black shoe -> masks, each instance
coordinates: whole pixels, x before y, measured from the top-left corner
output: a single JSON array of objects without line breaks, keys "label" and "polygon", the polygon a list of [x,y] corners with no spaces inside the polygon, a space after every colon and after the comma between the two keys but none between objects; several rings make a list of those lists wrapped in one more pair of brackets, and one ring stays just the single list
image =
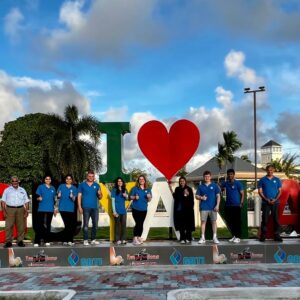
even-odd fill
[{"label": "black shoe", "polygon": [[25,247],[25,245],[23,241],[19,241],[17,245],[20,247]]},{"label": "black shoe", "polygon": [[4,246],[4,248],[11,248],[12,247],[12,243],[10,242],[6,242]]},{"label": "black shoe", "polygon": [[281,242],[284,240],[281,238],[282,237],[278,235],[274,237],[274,241]]},{"label": "black shoe", "polygon": [[265,242],[266,239],[265,236],[261,236],[259,240],[261,242]]}]

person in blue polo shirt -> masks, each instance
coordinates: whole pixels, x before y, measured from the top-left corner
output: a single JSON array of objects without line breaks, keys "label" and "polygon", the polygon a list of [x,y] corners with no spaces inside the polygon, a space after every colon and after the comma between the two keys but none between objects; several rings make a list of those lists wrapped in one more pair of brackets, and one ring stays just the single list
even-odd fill
[{"label": "person in blue polo shirt", "polygon": [[115,184],[113,189],[111,193],[112,205],[113,214],[115,222],[114,232],[115,238],[115,243],[118,245],[122,244],[126,244],[126,225],[127,213],[125,205],[125,202],[128,198],[128,191],[126,190],[126,186],[124,180],[120,177],[119,177],[115,180]]},{"label": "person in blue polo shirt", "polygon": [[217,236],[217,226],[216,222],[217,218],[217,212],[219,211],[220,199],[220,190],[219,186],[211,181],[211,171],[204,171],[203,176],[204,182],[199,185],[196,192],[196,199],[200,201],[199,207],[200,205],[201,226],[201,237],[198,243],[203,244],[206,242],[205,237],[206,223],[209,215],[211,221],[213,233],[213,243],[218,244],[219,242]]},{"label": "person in blue polo shirt", "polygon": [[238,243],[240,242],[241,228],[241,209],[243,205],[244,199],[244,189],[241,183],[235,179],[235,173],[234,169],[227,169],[227,179],[222,185],[222,190],[226,192],[225,213],[229,228],[233,236],[229,241],[231,242]]},{"label": "person in blue polo shirt", "polygon": [[95,173],[92,171],[88,171],[87,177],[86,181],[82,182],[78,188],[78,210],[80,214],[83,214],[83,230],[84,240],[83,244],[87,246],[89,245],[88,236],[88,229],[89,219],[91,218],[92,222],[91,243],[93,245],[97,245],[100,243],[96,239],[96,234],[98,225],[99,213],[99,201],[102,197],[101,189],[99,184],[95,180]]},{"label": "person in blue polo shirt", "polygon": [[136,186],[130,190],[130,199],[133,200],[131,205],[132,211],[132,215],[135,222],[135,226],[133,230],[133,236],[134,234],[133,243],[135,245],[139,245],[143,243],[141,236],[143,231],[143,224],[146,217],[147,213],[148,202],[151,201],[152,197],[151,189],[147,185],[146,179],[144,175],[140,175],[137,180]]},{"label": "person in blue polo shirt", "polygon": [[262,213],[261,232],[260,241],[264,242],[266,238],[267,226],[270,213],[273,219],[274,225],[274,240],[277,241],[282,242],[282,239],[280,235],[280,226],[278,216],[279,203],[279,199],[281,194],[282,185],[281,180],[273,175],[274,171],[274,167],[271,165],[266,166],[267,175],[261,178],[258,183],[258,192],[262,200],[262,208],[261,206]]},{"label": "person in blue polo shirt", "polygon": [[56,215],[57,211],[55,208],[55,204],[56,192],[55,188],[51,184],[51,180],[52,182],[51,176],[44,176],[44,183],[38,186],[36,193],[38,197],[36,198],[39,202],[37,216],[37,230],[35,238],[35,242],[34,246],[43,246],[44,242],[46,246],[50,246],[50,237],[51,223],[53,215]]},{"label": "person in blue polo shirt", "polygon": [[67,175],[65,178],[65,184],[61,184],[58,188],[57,193],[57,197],[59,201],[58,209],[62,218],[65,227],[63,233],[62,240],[64,245],[74,246],[73,237],[76,225],[76,221],[77,217],[75,213],[75,202],[77,195],[77,187],[73,185],[73,179],[72,175]]}]

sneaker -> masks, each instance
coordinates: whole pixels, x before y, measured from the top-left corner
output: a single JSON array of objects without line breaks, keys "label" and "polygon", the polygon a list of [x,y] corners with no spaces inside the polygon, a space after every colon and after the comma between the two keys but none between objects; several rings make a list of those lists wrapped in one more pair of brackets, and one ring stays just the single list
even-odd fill
[{"label": "sneaker", "polygon": [[213,240],[214,245],[215,244],[219,244],[220,243],[217,237],[214,237]]},{"label": "sneaker", "polygon": [[234,242],[235,238],[235,236],[233,236],[230,240],[229,238],[229,242]]},{"label": "sneaker", "polygon": [[67,245],[70,246],[74,246],[76,244],[73,242],[68,242]]},{"label": "sneaker", "polygon": [[51,244],[47,242],[46,244],[45,242],[45,246],[48,247],[51,245]]},{"label": "sneaker", "polygon": [[68,243],[67,242],[63,242],[62,246],[63,245],[64,246],[68,246]]},{"label": "sneaker", "polygon": [[233,243],[240,243],[240,238],[235,238],[233,241]]},{"label": "sneaker", "polygon": [[25,245],[23,241],[20,241],[16,244],[20,247],[25,247]]},{"label": "sneaker", "polygon": [[180,242],[181,244],[185,244],[186,243],[185,240],[181,240]]},{"label": "sneaker", "polygon": [[261,236],[259,240],[261,242],[265,242],[266,239],[265,236]]},{"label": "sneaker", "polygon": [[121,241],[119,239],[116,244],[119,245],[121,245]]},{"label": "sneaker", "polygon": [[143,244],[143,240],[142,237],[139,237],[137,238],[140,244]]},{"label": "sneaker", "polygon": [[39,245],[40,244],[36,243],[32,246],[37,247],[39,247]]},{"label": "sneaker", "polygon": [[186,243],[189,244],[192,242],[190,240],[186,240]]},{"label": "sneaker", "polygon": [[127,244],[127,242],[128,241],[124,240],[122,242],[123,245]]},{"label": "sneaker", "polygon": [[85,246],[89,246],[89,244],[88,240],[84,240],[83,245]]},{"label": "sneaker", "polygon": [[205,239],[201,237],[199,241],[198,240],[198,244],[205,244],[206,242],[206,240]]},{"label": "sneaker", "polygon": [[12,247],[12,243],[11,242],[7,242],[4,244],[4,248],[11,248]]},{"label": "sneaker", "polygon": [[283,240],[280,235],[277,235],[274,237],[274,241],[282,242]]},{"label": "sneaker", "polygon": [[91,243],[91,245],[99,245],[99,242],[96,240],[92,240]]},{"label": "sneaker", "polygon": [[140,243],[137,238],[134,238],[133,241],[133,245],[140,245]]}]

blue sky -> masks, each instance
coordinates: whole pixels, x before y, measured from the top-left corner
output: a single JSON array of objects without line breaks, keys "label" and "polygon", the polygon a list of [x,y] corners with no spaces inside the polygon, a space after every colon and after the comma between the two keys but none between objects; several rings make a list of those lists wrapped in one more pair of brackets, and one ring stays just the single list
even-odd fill
[{"label": "blue sky", "polygon": [[[244,87],[256,88],[264,84],[267,92],[258,94],[258,143],[259,147],[271,138],[282,144],[285,152],[299,153],[300,147],[299,115],[300,67],[299,52],[300,3],[296,0],[273,1],[261,0],[244,1],[240,0],[142,0],[54,1],[22,0],[16,1],[2,0],[0,7],[1,28],[0,35],[1,48],[0,63],[0,127],[19,116],[33,112],[53,112],[61,114],[64,106],[68,104],[76,104],[82,114],[93,114],[101,121],[130,121],[133,132],[125,137],[124,162],[126,167],[151,168],[136,146],[136,135],[141,125],[147,121],[154,119],[162,121],[169,127],[177,119],[186,118],[196,123],[201,133],[200,147],[188,166],[189,171],[197,167],[216,153],[216,148],[223,131],[235,130],[244,145],[238,155],[246,154],[252,157],[253,149],[253,97],[242,94]],[[105,157],[105,137],[101,145]]]}]

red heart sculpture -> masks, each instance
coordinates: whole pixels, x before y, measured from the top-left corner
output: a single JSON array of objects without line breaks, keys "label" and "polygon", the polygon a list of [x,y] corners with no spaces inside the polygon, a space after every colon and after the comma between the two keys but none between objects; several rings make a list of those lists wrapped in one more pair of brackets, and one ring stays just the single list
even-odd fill
[{"label": "red heart sculpture", "polygon": [[138,141],[140,149],[148,160],[169,180],[188,162],[198,148],[200,137],[200,133],[196,125],[190,121],[186,120],[178,120],[171,126],[169,134],[163,123],[156,121],[150,121],[144,124],[140,129],[138,133]]}]

